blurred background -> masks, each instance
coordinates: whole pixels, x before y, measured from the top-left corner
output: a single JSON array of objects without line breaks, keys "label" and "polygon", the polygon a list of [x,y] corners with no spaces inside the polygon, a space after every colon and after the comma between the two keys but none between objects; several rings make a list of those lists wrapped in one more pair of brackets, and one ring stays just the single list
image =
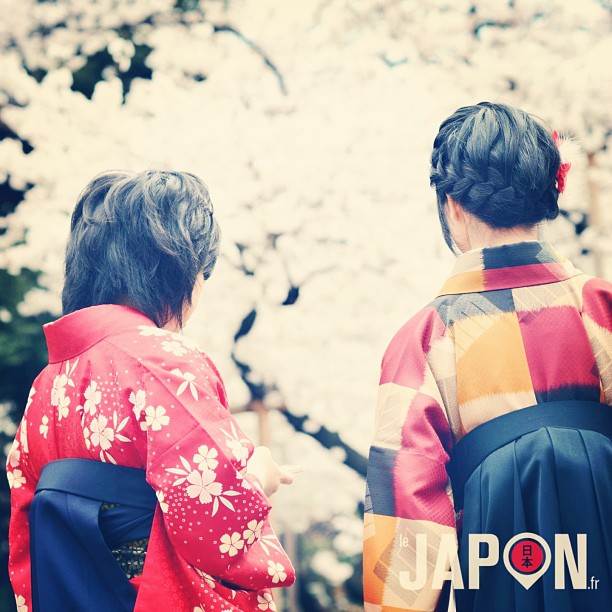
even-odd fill
[{"label": "blurred background", "polygon": [[241,425],[258,442],[270,445],[280,462],[304,466],[294,485],[276,494],[273,521],[298,569],[298,584],[279,598],[278,608],[292,612],[361,611],[361,516],[367,453],[372,431],[380,358],[392,334],[419,308],[431,300],[452,268],[453,258],[442,240],[428,177],[430,149],[439,123],[459,106],[487,100],[518,105],[575,138],[567,192],[561,197],[562,215],[542,233],[585,271],[612,279],[611,207],[612,171],[612,2],[599,0],[59,0],[0,0],[0,466],[0,612],[16,610],[7,572],[9,493],[4,471],[5,455],[24,408],[31,383],[47,360],[41,325],[59,316],[63,255],[70,214],[79,192],[94,175],[106,169],[141,170],[152,167],[193,171],[208,183],[223,231],[222,256],[186,332],[217,362]]}]

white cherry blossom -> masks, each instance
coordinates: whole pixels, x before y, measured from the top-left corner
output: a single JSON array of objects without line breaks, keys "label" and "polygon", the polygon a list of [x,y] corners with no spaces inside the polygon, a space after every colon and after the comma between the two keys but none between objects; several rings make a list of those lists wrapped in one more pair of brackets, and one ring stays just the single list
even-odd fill
[{"label": "white cherry blossom", "polygon": [[240,437],[233,423],[230,424],[231,430],[231,434],[222,429],[220,430],[226,437],[226,444],[236,459],[242,465],[246,465],[249,453],[249,448],[250,442],[248,439]]},{"label": "white cherry blossom", "polygon": [[247,529],[243,533],[243,537],[247,545],[252,545],[256,541],[260,539],[263,526],[263,521],[251,520],[247,525]]},{"label": "white cherry blossom", "polygon": [[236,439],[231,439],[226,442],[228,447],[231,451],[235,458],[242,464],[246,464],[248,456],[249,450],[248,446],[243,441]]},{"label": "white cherry blossom", "polygon": [[238,532],[234,532],[231,534],[225,534],[220,537],[221,544],[219,547],[220,553],[228,553],[230,557],[236,556],[240,550],[244,547],[244,542]]},{"label": "white cherry blossom", "polygon": [[25,602],[25,598],[21,595],[16,595],[15,598],[17,610],[17,612],[28,612],[28,607]]},{"label": "white cherry blossom", "polygon": [[223,491],[221,483],[215,482],[216,478],[215,472],[204,467],[201,471],[193,470],[188,460],[179,455],[179,459],[183,467],[181,468],[166,468],[167,472],[177,475],[178,477],[172,484],[172,486],[178,486],[188,481],[187,492],[191,498],[199,498],[200,503],[209,504],[212,500],[213,506],[211,516],[215,516],[221,504],[233,512],[235,512],[235,508],[229,498],[242,495],[241,493],[230,489]]},{"label": "white cherry blossom", "polygon": [[97,381],[91,381],[89,385],[86,389],[84,393],[85,401],[83,405],[84,414],[88,414],[93,416],[96,413],[98,404],[101,402],[101,398],[102,396],[101,392],[97,390]]},{"label": "white cherry blossom", "polygon": [[141,429],[145,430],[149,428],[154,431],[159,431],[163,426],[167,426],[171,419],[167,416],[165,408],[162,406],[148,406],[145,411],[145,422],[140,423]]},{"label": "white cherry blossom", "polygon": [[207,504],[213,502],[213,496],[219,496],[222,492],[222,486],[220,482],[215,482],[216,474],[211,470],[205,469],[201,471],[196,470],[191,472],[187,477],[187,481],[191,484],[187,488],[187,494],[192,498],[198,498],[201,504]]},{"label": "white cherry blossom", "polygon": [[129,396],[129,401],[133,406],[132,410],[137,420],[139,420],[143,411],[145,410],[146,398],[146,392],[142,389],[135,391],[137,392],[132,391]]},{"label": "white cherry blossom", "polygon": [[272,582],[276,584],[284,581],[287,577],[284,566],[282,564],[269,560],[268,563],[268,573],[272,578]]},{"label": "white cherry blossom", "polygon": [[152,336],[157,337],[166,336],[170,333],[168,331],[154,326],[149,326],[141,325],[137,327],[140,331],[139,333],[144,336]]},{"label": "white cherry blossom", "polygon": [[182,356],[187,353],[187,349],[179,341],[173,340],[166,340],[162,342],[161,346],[164,351],[171,353],[176,356]]},{"label": "white cherry blossom", "polygon": [[74,387],[74,381],[69,377],[73,374],[78,362],[78,358],[71,364],[69,360],[66,363],[64,373],[55,376],[52,387],[51,394],[51,405],[58,408],[58,421],[60,421],[68,416],[69,411],[70,397],[66,395],[66,386],[70,386]]},{"label": "white cherry blossom", "polygon": [[20,460],[21,452],[19,449],[19,443],[17,437],[13,442],[11,449],[8,456],[7,465],[13,468],[18,467]]},{"label": "white cherry blossom", "polygon": [[133,441],[121,432],[127,425],[130,419],[129,415],[119,422],[117,411],[114,411],[110,420],[102,414],[94,418],[88,427],[84,427],[83,432],[86,446],[89,450],[91,446],[100,447],[99,456],[101,461],[117,464],[117,460],[109,451],[115,442],[130,443]]},{"label": "white cherry blossom", "polygon": [[276,611],[276,607],[275,603],[271,594],[265,591],[263,594],[257,596],[258,609],[264,611],[268,610],[272,611]]},{"label": "white cherry blossom", "polygon": [[7,475],[8,483],[10,488],[15,488],[15,489],[19,488],[26,483],[26,479],[23,475],[22,471],[18,469],[15,469],[11,471],[7,471]]},{"label": "white cherry blossom", "polygon": [[70,397],[64,394],[66,390],[62,389],[58,393],[58,402],[57,406],[58,410],[58,421],[60,421],[68,416],[69,412]]},{"label": "white cherry blossom", "polygon": [[54,377],[51,393],[51,406],[58,406],[60,401],[60,393],[64,394],[68,379],[67,374],[60,374]]},{"label": "white cherry blossom", "polygon": [[66,374],[61,374],[54,377],[53,386],[51,392],[51,405],[58,408],[58,420],[62,420],[62,418],[66,418],[69,412],[70,397],[66,395],[66,385],[70,382]]},{"label": "white cherry blossom", "polygon": [[219,462],[217,458],[218,457],[218,453],[217,449],[213,447],[209,448],[205,445],[203,445],[198,448],[198,453],[194,455],[193,460],[198,466],[199,470],[215,470],[217,467]]},{"label": "white cherry blossom", "polygon": [[92,446],[100,446],[102,450],[107,450],[110,448],[115,436],[114,430],[110,427],[108,427],[108,419],[103,415],[99,415],[98,417],[93,419],[90,425],[91,432],[90,439]]}]

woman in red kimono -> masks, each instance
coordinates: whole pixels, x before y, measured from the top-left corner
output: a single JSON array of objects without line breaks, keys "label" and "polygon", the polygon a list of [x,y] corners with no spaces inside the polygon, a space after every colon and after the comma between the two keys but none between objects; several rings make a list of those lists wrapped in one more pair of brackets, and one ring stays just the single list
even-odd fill
[{"label": "woman in red kimono", "polygon": [[612,441],[612,284],[583,274],[549,244],[538,240],[538,223],[558,216],[558,194],[563,191],[568,164],[561,162],[556,135],[523,111],[497,104],[484,103],[459,109],[441,124],[432,155],[431,183],[436,189],[440,218],[446,241],[458,255],[454,271],[434,300],[399,329],[383,357],[375,437],[370,452],[367,482],[364,551],[365,612],[383,612],[448,610],[448,585],[452,582],[458,612],[579,612],[609,609],[612,598]]},{"label": "woman in red kimono", "polygon": [[26,409],[6,465],[12,499],[9,570],[19,612],[131,610],[177,612],[276,610],[270,588],[290,585],[294,578],[293,568],[269,524],[270,494],[292,478],[272,461],[266,449],[255,449],[230,414],[222,380],[212,361],[180,330],[197,303],[202,285],[212,272],[218,252],[219,229],[205,184],[187,173],[149,171],[135,176],[114,172],[96,177],[81,194],[72,218],[67,254],[62,319],[44,326],[50,363],[33,383]]}]

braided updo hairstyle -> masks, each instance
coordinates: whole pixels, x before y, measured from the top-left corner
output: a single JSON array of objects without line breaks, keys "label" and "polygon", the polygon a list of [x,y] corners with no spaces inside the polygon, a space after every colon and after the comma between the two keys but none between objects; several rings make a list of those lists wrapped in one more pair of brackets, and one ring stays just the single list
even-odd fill
[{"label": "braided updo hairstyle", "polygon": [[537,120],[523,111],[501,104],[482,102],[476,105],[460,108],[441,124],[433,146],[430,182],[436,189],[439,216],[445,240],[452,250],[453,246],[444,210],[448,195],[470,213],[493,228],[510,228],[520,226],[532,226],[544,220],[556,218],[559,213],[556,174],[560,164],[560,154],[550,132]]}]

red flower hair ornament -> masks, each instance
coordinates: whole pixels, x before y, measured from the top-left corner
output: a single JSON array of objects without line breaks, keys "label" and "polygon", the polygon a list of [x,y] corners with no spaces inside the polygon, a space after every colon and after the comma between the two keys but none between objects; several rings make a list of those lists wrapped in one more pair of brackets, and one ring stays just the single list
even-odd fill
[{"label": "red flower hair ornament", "polygon": [[571,167],[571,162],[563,160],[563,145],[569,141],[567,139],[560,137],[559,133],[556,130],[552,132],[552,137],[555,144],[559,150],[561,157],[561,162],[557,171],[556,175],[557,189],[560,194],[565,191],[567,175]]}]

